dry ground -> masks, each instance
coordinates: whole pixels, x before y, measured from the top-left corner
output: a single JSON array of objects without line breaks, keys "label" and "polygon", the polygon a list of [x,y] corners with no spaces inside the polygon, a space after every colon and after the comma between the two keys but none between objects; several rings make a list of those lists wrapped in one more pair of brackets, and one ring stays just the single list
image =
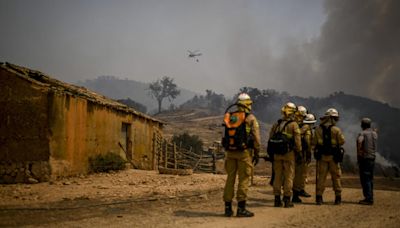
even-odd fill
[{"label": "dry ground", "polygon": [[[289,209],[273,207],[272,187],[268,185],[269,179],[270,163],[261,161],[255,170],[254,185],[250,187],[248,206],[257,216],[250,218],[223,218],[222,193],[225,181],[225,175],[203,174],[195,174],[188,176],[161,175],[156,172],[130,169],[115,173],[99,174],[75,177],[50,182],[31,185],[24,184],[0,185],[0,227],[370,227],[400,227],[400,180],[391,178],[375,178],[375,204],[371,206],[364,206],[356,204],[362,195],[358,178],[354,176],[346,176],[343,180],[343,204],[339,206],[333,205],[333,191],[328,187],[324,197],[328,204],[320,206],[314,205],[314,198],[307,198],[304,203]],[[212,146],[214,141],[220,140],[223,128],[221,126],[222,116],[207,116],[199,110],[186,110],[156,117],[168,122],[164,132],[167,137],[187,131],[198,136],[203,140],[205,147]],[[309,183],[306,188],[310,193],[314,193],[314,167],[311,166]],[[265,144],[266,128],[261,131],[263,144]]]},{"label": "dry ground", "polygon": [[[70,178],[53,182],[30,185],[23,184],[9,185],[0,185],[0,227],[105,227],[264,227],[398,227],[400,222],[400,179],[377,178],[375,195],[376,203],[372,206],[364,206],[356,204],[362,196],[357,177],[344,177],[343,205],[337,206],[333,205],[333,192],[329,187],[324,196],[328,204],[320,206],[315,205],[313,198],[305,199],[305,203],[297,205],[289,209],[272,207],[273,203],[272,189],[267,183],[270,179],[266,176],[255,176],[254,185],[250,187],[248,206],[257,215],[252,218],[223,218],[223,211],[222,192],[226,175],[202,174],[195,174],[188,176],[161,175],[153,171],[129,170],[108,174],[99,174]],[[306,189],[313,194],[314,190],[312,179]]]}]

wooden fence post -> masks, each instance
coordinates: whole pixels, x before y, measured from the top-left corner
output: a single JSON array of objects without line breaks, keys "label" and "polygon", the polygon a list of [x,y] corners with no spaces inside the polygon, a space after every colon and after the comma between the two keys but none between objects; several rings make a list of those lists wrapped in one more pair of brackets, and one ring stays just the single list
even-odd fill
[{"label": "wooden fence post", "polygon": [[214,149],[212,152],[213,165],[212,167],[213,169],[213,173],[216,174],[216,153]]},{"label": "wooden fence post", "polygon": [[174,163],[174,168],[177,169],[177,156],[176,145],[177,144],[173,143],[173,149]]},{"label": "wooden fence post", "polygon": [[157,158],[156,153],[157,153],[156,150],[156,134],[157,133],[153,132],[153,140],[152,138],[153,146],[152,158],[153,160],[153,165],[152,169],[155,170],[156,170],[156,156]]},{"label": "wooden fence post", "polygon": [[168,164],[168,143],[169,142],[165,141],[165,145],[164,158],[165,159],[164,162],[164,167],[167,168]]}]

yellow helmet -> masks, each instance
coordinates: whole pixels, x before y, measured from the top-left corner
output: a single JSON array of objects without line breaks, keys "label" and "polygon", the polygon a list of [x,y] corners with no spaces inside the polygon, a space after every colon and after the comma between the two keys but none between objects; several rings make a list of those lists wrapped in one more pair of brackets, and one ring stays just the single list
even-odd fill
[{"label": "yellow helmet", "polygon": [[[251,110],[251,106],[253,102],[252,101],[250,97],[247,93],[241,93],[239,95],[238,94],[237,103],[243,106],[244,106],[246,112],[250,112]],[[240,109],[240,106],[239,107]]]},{"label": "yellow helmet", "polygon": [[296,105],[294,103],[290,102],[287,103],[282,107],[281,111],[283,115],[287,117],[287,116],[291,116],[291,115],[295,114],[295,113],[297,109]]}]

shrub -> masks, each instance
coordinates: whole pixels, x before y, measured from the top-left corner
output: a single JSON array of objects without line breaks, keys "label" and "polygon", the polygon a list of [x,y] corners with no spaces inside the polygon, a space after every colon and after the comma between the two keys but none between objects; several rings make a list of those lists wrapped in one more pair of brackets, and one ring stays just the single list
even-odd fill
[{"label": "shrub", "polygon": [[109,153],[97,155],[97,156],[89,158],[89,168],[90,172],[97,172],[95,173],[102,172],[106,172],[125,169],[125,165],[126,161],[120,156],[117,154],[109,152]]},{"label": "shrub", "polygon": [[190,149],[195,153],[199,154],[202,152],[203,148],[203,143],[199,136],[195,135],[191,135],[186,132],[185,132],[182,134],[173,136],[172,141],[173,142],[178,146],[187,150],[191,150]]}]

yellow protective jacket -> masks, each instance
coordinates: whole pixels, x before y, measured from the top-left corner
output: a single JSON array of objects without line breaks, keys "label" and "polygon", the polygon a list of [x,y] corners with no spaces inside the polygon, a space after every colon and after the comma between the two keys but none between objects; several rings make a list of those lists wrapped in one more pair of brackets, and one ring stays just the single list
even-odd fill
[{"label": "yellow protective jacket", "polygon": [[284,134],[288,137],[289,140],[292,140],[293,144],[293,147],[291,151],[295,151],[296,153],[300,153],[302,149],[301,142],[301,131],[297,122],[290,118],[283,118],[279,125],[279,123],[278,122],[273,125],[269,133],[269,140],[277,130],[282,130],[282,129],[286,123],[286,122],[291,121],[290,123],[286,125],[282,132]]},{"label": "yellow protective jacket", "polygon": [[315,136],[313,140],[313,147],[320,146],[324,145],[323,144],[323,130],[322,126],[324,126],[327,128],[332,125],[331,130],[331,146],[334,147],[341,146],[345,143],[345,139],[343,134],[340,128],[336,126],[335,127],[335,122],[329,119],[325,119],[320,125],[321,126],[316,127],[315,132]]},{"label": "yellow protective jacket", "polygon": [[[301,128],[301,136],[303,140],[302,141],[303,154],[304,158],[305,158],[311,155],[312,150],[312,146],[313,134],[312,129],[310,124],[303,124]],[[304,149],[305,147],[305,151]],[[304,144],[306,145],[303,145]]]},{"label": "yellow protective jacket", "polygon": [[251,135],[250,134],[253,136],[254,144],[254,154],[257,154],[258,156],[260,149],[260,135],[259,124],[256,118],[252,113],[248,114],[245,120],[246,124],[246,131],[247,135]]}]

